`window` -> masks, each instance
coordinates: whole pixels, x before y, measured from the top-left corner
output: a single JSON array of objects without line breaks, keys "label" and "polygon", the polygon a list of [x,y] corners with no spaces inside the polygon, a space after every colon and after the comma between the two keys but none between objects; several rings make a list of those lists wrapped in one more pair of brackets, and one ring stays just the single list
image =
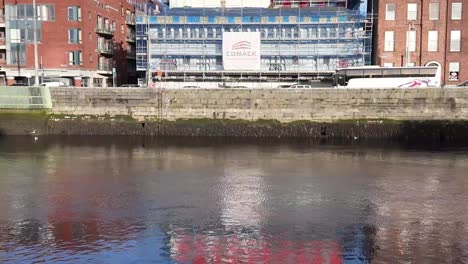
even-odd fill
[{"label": "window", "polygon": [[68,8],[68,20],[71,21],[81,21],[81,8],[78,6],[71,6],[69,7]]},{"label": "window", "polygon": [[[31,27],[29,30],[29,27],[26,31],[27,36],[26,37],[28,43],[34,43],[34,31]],[[42,38],[41,29],[37,28],[39,29],[36,29],[36,37],[38,42],[41,42]]]},{"label": "window", "polygon": [[11,43],[10,45],[11,49],[7,55],[7,63],[10,64],[15,64],[24,65],[26,62],[26,49],[24,45],[17,43]]},{"label": "window", "polygon": [[411,53],[412,52],[416,51],[416,31],[412,30],[411,31],[407,31],[407,41],[408,49]]},{"label": "window", "polygon": [[20,30],[18,29],[9,29],[10,33],[9,31],[10,37],[10,42],[13,43],[20,43],[25,40],[23,40],[21,39]]},{"label": "window", "polygon": [[[23,29],[9,29],[10,33],[10,42],[13,43],[23,43],[25,42],[30,43],[34,43],[34,32],[32,28],[25,28],[27,29],[21,28]],[[37,42],[41,42],[42,37],[41,35],[41,31],[39,28],[36,30]]]},{"label": "window", "polygon": [[82,34],[81,29],[80,29],[73,28],[68,30],[68,35],[69,43],[76,44],[81,44],[82,42]]},{"label": "window", "polygon": [[112,31],[116,31],[117,27],[116,29],[116,21],[112,21]]},{"label": "window", "polygon": [[388,20],[395,20],[396,16],[396,4],[386,4],[386,15],[385,19]]},{"label": "window", "polygon": [[430,3],[429,6],[429,20],[439,20],[439,4],[438,2],[436,3]]},{"label": "window", "polygon": [[[30,4],[18,4],[16,5],[7,5],[8,10],[7,14],[14,19],[23,20],[33,20],[33,6]],[[48,21],[55,20],[55,5],[51,4],[42,4],[36,6],[37,19],[41,21]]]},{"label": "window", "polygon": [[407,20],[416,20],[417,18],[417,11],[418,7],[417,3],[408,3],[407,18]]},{"label": "window", "polygon": [[450,62],[449,65],[449,81],[458,81],[459,79],[460,63],[458,62]]},{"label": "window", "polygon": [[453,30],[451,31],[450,42],[450,51],[453,52],[457,52],[461,51],[461,31],[459,30]]},{"label": "window", "polygon": [[88,38],[90,40],[92,40],[92,35],[93,34],[89,33]]},{"label": "window", "polygon": [[45,21],[50,21],[55,20],[55,6],[51,4],[47,4],[45,5],[39,5],[36,7],[38,20]]},{"label": "window", "polygon": [[292,64],[295,65],[299,65],[299,57],[297,56],[293,56],[292,59]]},{"label": "window", "polygon": [[462,3],[460,2],[458,3],[452,3],[452,10],[451,19],[454,20],[461,20],[462,14]]},{"label": "window", "polygon": [[93,55],[91,54],[89,54],[89,62],[93,62]]},{"label": "window", "polygon": [[110,26],[109,21],[109,19],[108,18],[104,18],[104,25],[107,30]]},{"label": "window", "polygon": [[122,23],[121,28],[121,33],[124,34],[124,25]]},{"label": "window", "polygon": [[384,47],[384,51],[394,51],[394,44],[395,40],[394,38],[395,36],[394,31],[386,31],[385,34],[385,40]]},{"label": "window", "polygon": [[69,65],[82,65],[82,55],[81,51],[70,51],[69,54]]},{"label": "window", "polygon": [[437,52],[438,50],[438,31],[428,31],[428,51],[431,52]]}]

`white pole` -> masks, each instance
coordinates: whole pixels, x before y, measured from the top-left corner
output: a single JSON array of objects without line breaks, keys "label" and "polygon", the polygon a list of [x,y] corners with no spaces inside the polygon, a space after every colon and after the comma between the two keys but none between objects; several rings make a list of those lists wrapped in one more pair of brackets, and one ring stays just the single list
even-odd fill
[{"label": "white pole", "polygon": [[406,67],[409,67],[410,65],[410,39],[411,33],[410,35],[411,26],[411,22],[408,22],[408,29],[406,39],[407,37],[406,44]]},{"label": "white pole", "polygon": [[147,19],[147,54],[146,58],[147,62],[146,73],[146,86],[149,87],[151,74],[150,73],[150,42],[151,44],[150,37],[150,23],[149,10],[147,9],[146,17]]},{"label": "white pole", "polygon": [[39,85],[38,60],[38,55],[37,36],[37,23],[36,25],[37,19],[36,0],[33,0],[33,30],[34,52],[34,66],[35,80],[34,84],[35,86]]}]

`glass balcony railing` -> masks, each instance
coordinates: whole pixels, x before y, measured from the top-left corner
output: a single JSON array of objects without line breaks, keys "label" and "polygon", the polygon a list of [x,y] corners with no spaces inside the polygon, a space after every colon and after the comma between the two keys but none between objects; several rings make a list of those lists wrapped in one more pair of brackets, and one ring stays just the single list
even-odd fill
[{"label": "glass balcony railing", "polygon": [[100,43],[99,45],[98,43],[97,49],[98,53],[105,54],[113,54],[113,44],[111,43]]},{"label": "glass balcony railing", "polygon": [[111,63],[99,63],[98,66],[98,70],[101,71],[112,72],[112,68],[113,68]]},{"label": "glass balcony railing", "polygon": [[97,24],[96,27],[96,33],[101,34],[110,35],[114,35],[114,29],[109,25],[101,24]]},{"label": "glass balcony railing", "polygon": [[126,24],[129,25],[135,25],[135,16],[133,15],[126,15]]},{"label": "glass balcony railing", "polygon": [[135,38],[136,38],[134,33],[132,32],[128,32],[126,37],[126,41],[129,42],[135,42]]}]

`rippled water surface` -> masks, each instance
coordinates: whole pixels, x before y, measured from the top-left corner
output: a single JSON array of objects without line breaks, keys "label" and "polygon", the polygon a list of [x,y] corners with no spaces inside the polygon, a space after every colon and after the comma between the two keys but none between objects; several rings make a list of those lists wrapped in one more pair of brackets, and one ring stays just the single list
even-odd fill
[{"label": "rippled water surface", "polygon": [[289,263],[468,263],[468,149],[461,147],[431,148],[373,144],[321,144],[306,142],[228,142],[221,140],[118,138],[41,138],[36,142],[30,137],[0,138],[0,263]]}]

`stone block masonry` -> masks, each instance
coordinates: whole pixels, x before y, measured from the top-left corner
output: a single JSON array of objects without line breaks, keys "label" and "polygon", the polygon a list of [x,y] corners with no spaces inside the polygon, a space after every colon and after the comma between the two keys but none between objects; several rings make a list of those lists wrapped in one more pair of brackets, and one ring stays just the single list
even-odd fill
[{"label": "stone block masonry", "polygon": [[272,138],[292,137],[317,139],[330,138],[369,139],[427,140],[434,141],[468,141],[468,90],[460,89],[301,89],[105,89],[80,88],[50,88],[53,106],[51,110],[36,110],[0,111],[0,135],[11,135],[26,134],[30,131],[37,131],[37,135],[107,135],[178,136],[192,136],[265,137]]},{"label": "stone block masonry", "polygon": [[275,120],[284,123],[299,121],[322,122],[333,122],[347,120],[381,120],[420,121],[440,120],[453,121],[468,120],[468,89],[332,89],[160,89],[113,89],[51,88],[51,93],[53,104],[52,113],[58,115],[89,116],[128,116],[141,122],[161,119],[171,121],[182,119],[242,120],[246,121]]}]

